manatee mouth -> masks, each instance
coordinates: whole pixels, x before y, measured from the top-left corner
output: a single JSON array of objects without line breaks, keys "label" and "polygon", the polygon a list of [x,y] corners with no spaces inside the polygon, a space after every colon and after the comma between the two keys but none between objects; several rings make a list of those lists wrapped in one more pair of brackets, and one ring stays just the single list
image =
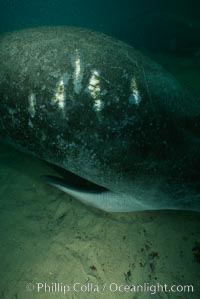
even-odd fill
[{"label": "manatee mouth", "polygon": [[41,178],[43,180],[49,184],[54,185],[66,186],[70,188],[71,189],[78,190],[83,192],[96,193],[102,193],[110,190],[102,186],[98,185],[75,174],[71,172],[57,166],[48,163],[58,174],[58,176],[50,175],[42,175]]}]

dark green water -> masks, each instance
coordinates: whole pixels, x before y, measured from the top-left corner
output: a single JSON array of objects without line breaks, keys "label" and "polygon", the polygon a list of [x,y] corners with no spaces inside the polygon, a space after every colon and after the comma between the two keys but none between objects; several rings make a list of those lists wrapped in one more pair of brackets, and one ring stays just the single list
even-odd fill
[{"label": "dark green water", "polygon": [[0,8],[0,32],[44,25],[68,25],[84,27],[97,30],[111,35],[128,42],[132,45],[156,49],[176,51],[190,51],[198,48],[200,44],[200,37],[199,12],[200,6],[199,2],[194,0],[190,1],[184,0],[169,1],[159,0],[124,0],[96,1],[88,0],[84,1],[78,0],[64,0],[54,1],[46,0],[44,1],[10,0],[1,1]]}]

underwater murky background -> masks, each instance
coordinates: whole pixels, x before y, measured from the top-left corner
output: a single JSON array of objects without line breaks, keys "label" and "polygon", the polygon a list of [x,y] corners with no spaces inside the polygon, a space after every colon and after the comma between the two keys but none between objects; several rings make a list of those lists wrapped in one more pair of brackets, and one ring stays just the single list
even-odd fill
[{"label": "underwater murky background", "polygon": [[[200,214],[193,212],[165,211],[116,214],[108,214],[86,206],[63,193],[48,186],[39,179],[42,174],[53,174],[54,170],[44,162],[18,152],[7,145],[0,144],[0,299],[51,298],[90,298],[95,299],[102,298],[109,299],[114,298],[141,299],[150,297],[180,299],[200,298]],[[200,96],[200,5],[198,1],[126,0],[122,1],[60,0],[56,1],[0,0],[0,33],[44,25],[63,25],[78,26],[103,32],[126,42],[139,49],[158,62],[175,75],[178,80],[196,94]],[[78,282],[82,284],[93,283],[100,286],[112,283],[127,285],[149,283],[149,284],[194,285],[194,293],[157,293],[153,296],[148,293],[124,293],[107,291],[101,294],[93,292],[70,292],[65,295],[61,292],[37,292],[34,285],[39,282],[44,283],[60,283],[72,285]]]}]

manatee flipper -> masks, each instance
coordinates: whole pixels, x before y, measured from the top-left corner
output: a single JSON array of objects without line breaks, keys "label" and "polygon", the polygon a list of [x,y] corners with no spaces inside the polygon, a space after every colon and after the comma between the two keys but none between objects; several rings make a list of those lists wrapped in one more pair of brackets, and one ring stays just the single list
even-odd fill
[{"label": "manatee flipper", "polygon": [[83,185],[81,188],[76,186],[68,180],[59,177],[53,176],[42,176],[41,178],[46,182],[51,185],[57,188],[74,197],[84,203],[89,205],[100,209],[107,212],[127,212],[144,210],[145,206],[135,198],[133,196],[129,196],[113,192],[101,186],[92,183],[88,188],[87,184],[83,189]]},{"label": "manatee flipper", "polygon": [[108,195],[108,193],[112,193],[112,192],[103,187],[94,184],[90,189],[88,187],[84,188],[76,187],[68,181],[62,178],[53,176],[42,176],[42,179],[46,181],[49,184],[76,198],[82,202],[99,208],[105,211],[110,211],[110,209],[107,209],[109,205],[109,202],[107,205],[107,198],[111,196]]}]

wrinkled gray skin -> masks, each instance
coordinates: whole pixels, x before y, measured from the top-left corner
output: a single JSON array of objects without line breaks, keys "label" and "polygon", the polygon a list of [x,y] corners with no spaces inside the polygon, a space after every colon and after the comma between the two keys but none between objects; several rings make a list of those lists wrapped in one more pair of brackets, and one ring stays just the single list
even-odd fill
[{"label": "wrinkled gray skin", "polygon": [[[78,28],[62,27],[48,27],[15,32],[2,36],[0,40],[0,122],[1,134],[8,141],[23,150],[68,170],[84,178],[109,189],[111,196],[105,196],[101,203],[95,198],[89,203],[109,211],[125,211],[151,209],[181,209],[200,210],[200,204],[198,195],[199,161],[199,103],[188,94],[171,75],[166,72],[158,65],[142,55],[130,46],[99,33]],[[109,203],[106,209],[106,199]]]}]

